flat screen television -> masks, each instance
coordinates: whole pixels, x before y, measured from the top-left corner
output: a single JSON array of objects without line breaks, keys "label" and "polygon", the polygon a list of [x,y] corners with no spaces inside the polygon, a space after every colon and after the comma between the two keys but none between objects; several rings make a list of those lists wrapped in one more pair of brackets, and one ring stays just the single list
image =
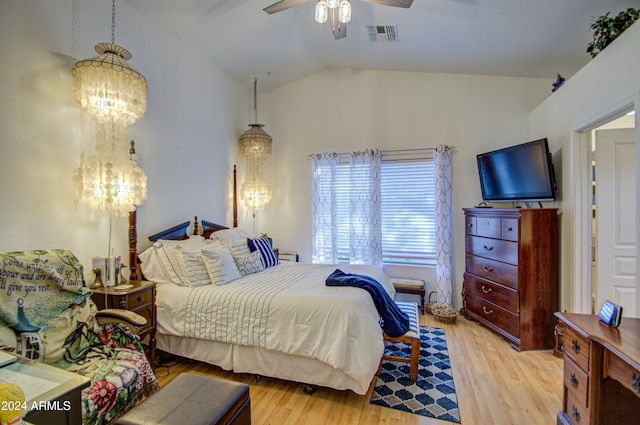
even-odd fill
[{"label": "flat screen television", "polygon": [[555,182],[553,165],[549,151],[547,139],[545,138],[477,155],[477,162],[483,201],[495,202],[540,201],[555,201]]}]

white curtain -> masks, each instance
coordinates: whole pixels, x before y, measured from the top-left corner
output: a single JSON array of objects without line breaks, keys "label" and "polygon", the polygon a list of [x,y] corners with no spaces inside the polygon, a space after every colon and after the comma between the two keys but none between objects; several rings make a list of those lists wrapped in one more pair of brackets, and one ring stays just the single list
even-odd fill
[{"label": "white curtain", "polygon": [[445,145],[437,145],[434,155],[436,195],[436,247],[437,255],[436,272],[437,294],[437,302],[452,306],[452,264],[451,259],[452,255],[451,228],[451,173],[452,155],[451,148]]},{"label": "white curtain", "polygon": [[380,173],[381,157],[377,150],[367,150],[352,153],[350,164],[350,236],[349,240],[350,250],[350,264],[367,264],[382,267],[381,202]]},{"label": "white curtain", "polygon": [[312,162],[312,262],[322,264],[337,264],[337,239],[336,170],[338,163],[338,155],[334,153],[311,154]]},{"label": "white curtain", "polygon": [[[351,153],[348,165],[345,158],[339,168],[339,156],[334,153],[312,154],[312,262],[317,263],[337,263],[339,250],[343,259],[348,255],[350,263],[382,266],[380,172],[381,157],[378,151],[369,150]],[[337,199],[339,190],[342,200],[348,199],[349,208],[339,209]],[[348,227],[348,243],[345,237],[339,247],[338,228],[346,235]],[[338,216],[340,210],[342,216]]]}]

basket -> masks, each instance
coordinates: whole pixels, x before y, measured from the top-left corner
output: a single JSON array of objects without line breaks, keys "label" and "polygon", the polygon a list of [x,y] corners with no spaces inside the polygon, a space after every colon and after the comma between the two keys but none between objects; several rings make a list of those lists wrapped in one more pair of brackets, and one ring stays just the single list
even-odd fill
[{"label": "basket", "polygon": [[451,324],[456,323],[458,311],[444,304],[436,303],[432,305],[432,313],[440,323]]},{"label": "basket", "polygon": [[427,305],[426,303],[425,307],[425,311],[430,314],[434,314],[432,312],[432,306],[437,303],[436,302],[431,300],[432,296],[436,295],[436,291],[433,291],[429,293]]}]

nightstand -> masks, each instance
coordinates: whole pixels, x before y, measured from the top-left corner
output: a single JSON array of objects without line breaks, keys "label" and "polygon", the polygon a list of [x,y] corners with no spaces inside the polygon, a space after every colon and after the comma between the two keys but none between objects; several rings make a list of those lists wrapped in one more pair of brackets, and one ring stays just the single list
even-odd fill
[{"label": "nightstand", "polygon": [[94,289],[92,299],[100,311],[105,308],[105,290],[107,295],[109,308],[117,308],[132,311],[142,316],[147,320],[147,324],[137,332],[143,345],[145,346],[145,352],[152,367],[155,366],[156,330],[156,322],[155,283],[147,281],[129,281],[124,284],[134,286],[130,288],[120,290],[113,287]]}]

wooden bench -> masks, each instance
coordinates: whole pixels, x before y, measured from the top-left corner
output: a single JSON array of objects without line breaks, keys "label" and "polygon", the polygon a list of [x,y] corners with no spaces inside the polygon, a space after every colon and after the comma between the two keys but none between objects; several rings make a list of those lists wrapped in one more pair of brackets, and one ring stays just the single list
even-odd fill
[{"label": "wooden bench", "polygon": [[410,378],[414,383],[417,379],[420,353],[420,336],[419,315],[417,303],[413,302],[396,302],[400,309],[409,316],[409,331],[403,335],[398,337],[391,337],[383,333],[384,341],[388,341],[398,343],[404,343],[411,346],[411,353],[410,357],[406,357],[384,354],[382,359],[393,361],[408,363],[410,364]]},{"label": "wooden bench", "polygon": [[425,296],[426,292],[425,287],[425,282],[422,280],[413,279],[395,278],[391,277],[390,280],[398,294],[407,294],[418,295],[420,298],[420,304],[423,314],[425,314]]},{"label": "wooden bench", "polygon": [[251,425],[249,389],[248,385],[233,381],[189,373],[182,373],[177,377],[117,420],[116,425],[178,424],[201,425]]}]

